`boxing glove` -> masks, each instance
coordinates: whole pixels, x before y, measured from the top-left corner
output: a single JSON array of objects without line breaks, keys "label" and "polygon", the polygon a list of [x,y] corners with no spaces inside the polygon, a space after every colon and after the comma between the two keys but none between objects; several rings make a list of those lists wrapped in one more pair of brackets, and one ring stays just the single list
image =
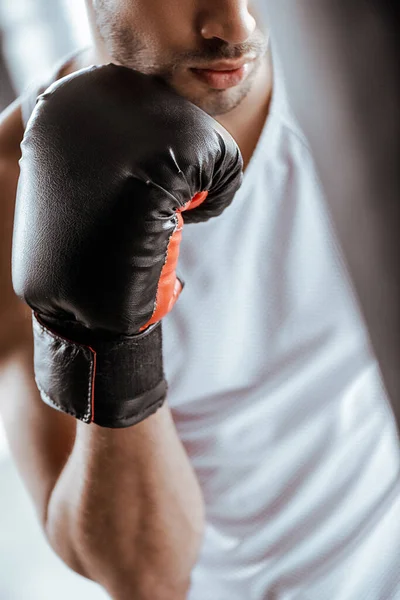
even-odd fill
[{"label": "boxing glove", "polygon": [[164,403],[167,388],[162,362],[161,319],[173,306],[183,286],[175,274],[183,223],[203,221],[220,214],[231,202],[242,180],[242,161],[238,147],[230,135],[211,117],[175,92],[159,78],[111,64],[81,70],[54,83],[38,100],[23,138],[13,237],[12,268],[14,290],[32,309],[34,340],[34,366],[36,382],[42,398],[48,404],[85,422],[107,427],[128,427],[146,418]]}]

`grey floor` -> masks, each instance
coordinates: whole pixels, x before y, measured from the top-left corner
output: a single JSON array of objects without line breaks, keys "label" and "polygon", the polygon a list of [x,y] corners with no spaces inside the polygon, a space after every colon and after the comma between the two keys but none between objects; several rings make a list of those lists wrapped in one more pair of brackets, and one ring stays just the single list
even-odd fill
[{"label": "grey floor", "polygon": [[98,586],[80,577],[67,568],[55,555],[46,542],[38,524],[28,496],[10,458],[0,424],[0,600],[71,600],[71,598],[90,600],[109,600],[109,596]]}]

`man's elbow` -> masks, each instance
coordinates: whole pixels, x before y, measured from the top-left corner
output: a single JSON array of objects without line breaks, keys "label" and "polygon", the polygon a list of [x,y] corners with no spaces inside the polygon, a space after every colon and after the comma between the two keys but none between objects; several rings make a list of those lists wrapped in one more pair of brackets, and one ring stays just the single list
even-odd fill
[{"label": "man's elbow", "polygon": [[115,600],[164,600],[186,600],[189,592],[191,577],[186,577],[179,581],[166,578],[155,571],[151,565],[143,566],[143,561],[138,559],[138,554],[133,552],[131,556],[126,554],[122,557],[116,553],[110,561],[109,553],[98,549],[90,548],[76,540],[61,539],[52,531],[47,528],[46,533],[47,540],[54,551],[67,567],[79,575],[100,585]]},{"label": "man's elbow", "polygon": [[90,564],[90,553],[86,553],[84,562],[81,557],[83,548],[80,549],[79,537],[74,534],[72,526],[64,524],[62,516],[56,513],[49,516],[49,506],[47,509],[42,516],[42,528],[47,541],[54,552],[64,563],[68,567],[77,574],[88,579],[94,579],[90,575],[90,569],[87,568]]},{"label": "man's elbow", "polygon": [[123,532],[105,527],[104,535],[106,543],[99,544],[93,543],[90,519],[85,525],[77,526],[78,519],[73,522],[64,515],[58,506],[59,512],[50,504],[44,524],[45,535],[51,547],[61,560],[74,572],[102,586],[114,600],[183,600],[187,600],[190,584],[190,574],[183,573],[179,576],[174,576],[156,567],[157,559],[153,560],[143,549],[147,544],[138,539],[137,532],[130,533],[127,529]]}]

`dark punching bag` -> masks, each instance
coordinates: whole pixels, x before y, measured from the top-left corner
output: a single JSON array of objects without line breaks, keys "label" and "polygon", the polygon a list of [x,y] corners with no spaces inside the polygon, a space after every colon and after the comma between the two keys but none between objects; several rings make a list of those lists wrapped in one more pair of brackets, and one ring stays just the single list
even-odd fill
[{"label": "dark punching bag", "polygon": [[294,112],[309,142],[324,190],[328,207],[369,334],[398,427],[400,432],[400,112],[400,24],[398,3],[378,0],[264,0],[271,30],[287,83],[287,89]]}]

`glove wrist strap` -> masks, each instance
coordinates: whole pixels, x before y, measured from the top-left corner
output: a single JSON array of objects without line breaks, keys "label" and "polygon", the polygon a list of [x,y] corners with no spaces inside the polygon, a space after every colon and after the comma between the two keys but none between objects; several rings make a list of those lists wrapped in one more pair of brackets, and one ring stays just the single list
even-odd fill
[{"label": "glove wrist strap", "polygon": [[74,342],[58,334],[47,326],[38,314],[33,313],[34,351],[34,361],[35,379],[42,399],[45,403],[86,423],[94,423],[100,426],[114,428],[129,427],[143,420],[155,412],[165,401],[167,386],[163,373],[161,321],[139,334],[114,341],[95,342],[95,347]]}]

